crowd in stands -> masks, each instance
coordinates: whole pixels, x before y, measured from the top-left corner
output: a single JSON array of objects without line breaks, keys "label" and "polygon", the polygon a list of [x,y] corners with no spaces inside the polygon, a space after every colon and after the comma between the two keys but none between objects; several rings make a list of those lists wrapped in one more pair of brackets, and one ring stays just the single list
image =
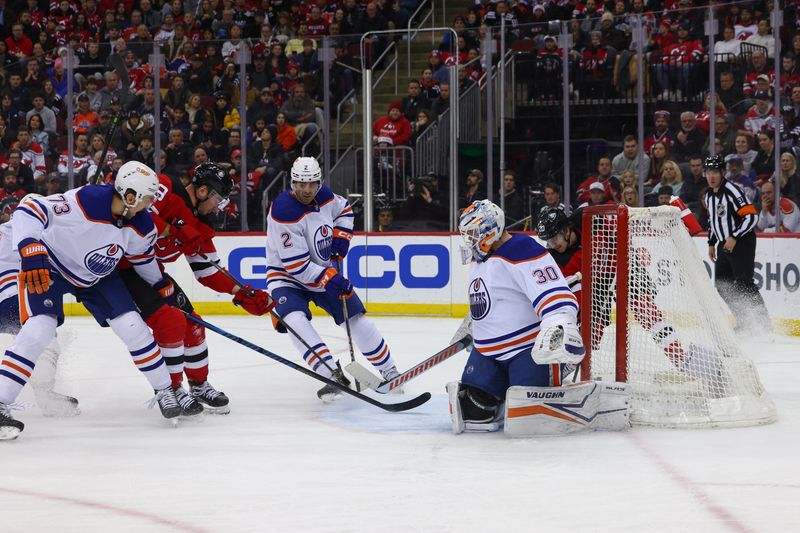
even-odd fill
[{"label": "crowd in stands", "polygon": [[[318,154],[321,148],[322,101],[324,96],[318,46],[325,35],[336,56],[331,71],[330,95],[334,106],[353,91],[358,80],[357,44],[361,33],[406,26],[418,0],[335,1],[241,0],[0,0],[0,165],[4,177],[3,212],[6,219],[23,193],[64,189],[68,183],[84,184],[97,173],[103,178],[131,158],[161,168],[161,172],[188,183],[195,165],[208,159],[225,164],[237,184],[241,181],[243,136],[247,147],[247,188],[251,220],[260,217],[261,193],[301,153]],[[219,223],[225,229],[237,229],[241,215],[233,201]],[[373,60],[387,44],[383,37],[369,41],[366,52]],[[240,79],[238,52],[244,48],[250,55],[244,79]],[[115,118],[121,117],[104,159],[102,151]],[[67,117],[68,85],[72,84],[74,113]],[[247,111],[246,124],[240,115],[242,83]],[[74,136],[74,152],[66,154],[69,128]],[[161,54],[162,67],[152,67],[154,48]],[[67,61],[74,61],[73,78],[69,80]],[[22,152],[22,164],[15,164],[15,150]],[[161,151],[156,154],[155,137],[161,139]],[[156,93],[157,76],[161,95]]]}]

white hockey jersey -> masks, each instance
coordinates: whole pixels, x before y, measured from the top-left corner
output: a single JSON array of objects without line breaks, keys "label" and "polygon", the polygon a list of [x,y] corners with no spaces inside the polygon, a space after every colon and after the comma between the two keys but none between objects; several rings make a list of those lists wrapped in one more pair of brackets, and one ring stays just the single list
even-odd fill
[{"label": "white hockey jersey", "polygon": [[468,293],[472,323],[472,331],[475,347],[482,355],[503,361],[510,359],[523,350],[532,347],[541,327],[565,323],[577,324],[578,302],[566,282],[559,267],[547,250],[530,237],[518,234],[503,244],[484,262],[473,262]]},{"label": "white hockey jersey", "polygon": [[152,285],[164,278],[154,257],[153,245],[156,239],[155,226],[148,212],[143,210],[130,219],[115,217],[111,212],[111,202],[115,192],[112,186],[86,186],[63,193],[26,201],[18,206],[11,221],[11,239],[7,230],[0,233],[0,272],[5,272],[12,264],[19,268],[18,243],[27,238],[39,239],[46,247],[51,265],[69,282],[78,287],[87,287],[113,272],[121,258],[125,257],[134,267],[143,279]]},{"label": "white hockey jersey", "polygon": [[326,270],[331,266],[331,247],[334,229],[341,230],[352,233],[354,219],[352,209],[346,199],[333,193],[328,187],[322,186],[311,205],[304,205],[289,191],[282,192],[271,207],[267,227],[267,290],[272,291],[281,287],[293,287],[316,292],[325,290],[320,284]]}]

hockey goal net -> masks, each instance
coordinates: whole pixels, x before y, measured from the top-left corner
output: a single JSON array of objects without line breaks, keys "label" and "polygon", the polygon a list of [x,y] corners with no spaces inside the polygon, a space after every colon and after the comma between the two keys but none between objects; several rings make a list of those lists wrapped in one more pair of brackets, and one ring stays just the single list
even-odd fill
[{"label": "hockey goal net", "polygon": [[730,313],[717,294],[694,243],[684,226],[678,208],[667,206],[652,208],[628,208],[624,206],[587,207],[583,214],[581,236],[583,251],[581,309],[582,334],[588,351],[581,370],[584,378],[623,381],[631,385],[631,421],[635,424],[669,427],[747,426],[772,422],[776,416],[775,407],[761,383],[754,364],[745,356],[734,334]]}]

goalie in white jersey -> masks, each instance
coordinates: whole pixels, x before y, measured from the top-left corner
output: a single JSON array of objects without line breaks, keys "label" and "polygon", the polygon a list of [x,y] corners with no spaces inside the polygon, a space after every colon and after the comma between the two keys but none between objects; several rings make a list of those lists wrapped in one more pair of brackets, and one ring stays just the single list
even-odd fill
[{"label": "goalie in white jersey", "polygon": [[[468,292],[474,344],[460,381],[447,385],[454,434],[465,431],[496,431],[505,418],[507,434],[510,426],[519,429],[521,420],[521,434],[529,431],[532,424],[544,428],[533,433],[561,433],[589,427],[598,410],[590,408],[588,412],[562,412],[561,407],[542,403],[540,399],[556,397],[575,404],[591,399],[592,407],[596,407],[598,385],[589,383],[567,388],[553,388],[561,386],[561,364],[579,364],[586,351],[577,325],[578,303],[553,258],[538,242],[526,235],[512,235],[504,230],[504,212],[489,200],[475,201],[463,211],[459,221],[459,228],[464,244],[464,261],[472,261]],[[531,415],[546,415],[546,420],[532,422]],[[570,418],[569,427],[563,427],[565,417]]]},{"label": "goalie in white jersey", "polygon": [[121,166],[114,186],[86,186],[66,193],[28,201],[18,207],[13,218],[11,236],[0,241],[0,267],[3,271],[19,269],[19,300],[21,329],[13,343],[5,352],[0,363],[0,440],[16,438],[25,426],[11,416],[14,401],[30,377],[38,358],[55,337],[57,327],[64,322],[63,295],[73,292],[101,325],[109,325],[126,345],[136,366],[146,377],[156,393],[155,398],[165,418],[175,418],[181,411],[170,385],[170,378],[158,347],[116,271],[116,265],[122,257],[127,258],[141,276],[168,300],[175,290],[158,268],[153,252],[156,233],[153,221],[146,210],[153,202],[159,181],[152,170],[137,161]]},{"label": "goalie in white jersey", "polygon": [[[362,353],[386,380],[397,376],[398,372],[387,344],[373,323],[364,316],[365,308],[353,289],[352,283],[332,265],[346,256],[353,233],[353,211],[346,199],[334,193],[322,183],[321,168],[313,157],[299,157],[293,164],[291,170],[292,191],[284,191],[272,204],[267,222],[267,289],[276,304],[275,311],[303,341],[290,334],[292,342],[312,369],[325,377],[334,379],[345,385],[349,384],[327,346],[311,325],[310,301],[326,311],[338,325],[344,326],[344,313],[341,297],[346,301],[348,321],[354,341]],[[338,394],[338,389],[326,384],[317,394],[322,400],[329,400]]]}]

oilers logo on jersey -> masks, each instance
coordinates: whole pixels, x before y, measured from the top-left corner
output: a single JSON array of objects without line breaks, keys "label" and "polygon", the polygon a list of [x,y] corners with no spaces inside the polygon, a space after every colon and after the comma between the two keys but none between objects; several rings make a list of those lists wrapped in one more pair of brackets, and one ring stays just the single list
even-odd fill
[{"label": "oilers logo on jersey", "polygon": [[333,230],[331,226],[327,225],[323,225],[316,229],[314,237],[314,243],[317,255],[324,260],[329,260],[331,255],[332,236]]},{"label": "oilers logo on jersey", "polygon": [[116,244],[109,244],[91,251],[85,256],[84,263],[87,269],[98,277],[102,277],[110,273],[116,266],[123,255],[123,251],[121,247]]},{"label": "oilers logo on jersey", "polygon": [[471,318],[477,321],[485,318],[491,309],[491,299],[485,283],[479,276],[470,284],[469,297]]}]

